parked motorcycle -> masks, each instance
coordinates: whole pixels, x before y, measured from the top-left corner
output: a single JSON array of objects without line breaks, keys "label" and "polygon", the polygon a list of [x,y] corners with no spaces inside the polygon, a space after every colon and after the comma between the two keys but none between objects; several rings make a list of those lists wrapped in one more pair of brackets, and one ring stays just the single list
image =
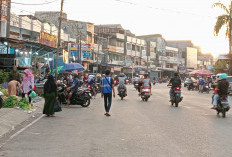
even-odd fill
[{"label": "parked motorcycle", "polygon": [[216,108],[217,114],[218,116],[221,112],[222,113],[222,117],[226,118],[224,117],[226,117],[226,112],[228,112],[230,108],[229,103],[227,99],[227,96],[222,96],[224,97],[220,97],[218,101],[217,110]]},{"label": "parked motorcycle", "polygon": [[126,90],[124,86],[122,85],[120,85],[119,90],[119,94],[118,94],[121,99],[122,101],[125,96],[126,98]]},{"label": "parked motorcycle", "polygon": [[[90,101],[89,90],[87,89],[78,89],[77,92],[74,92],[70,100],[70,104],[73,105],[81,105],[83,107],[88,107],[90,105]],[[60,84],[58,88],[58,99],[61,104],[67,104],[68,95],[66,90],[67,86],[64,84]]]},{"label": "parked motorcycle", "polygon": [[181,96],[181,88],[180,87],[176,87],[171,90],[173,90],[172,93],[171,105],[173,106],[175,103],[175,107],[178,107],[179,103],[181,102],[183,98]]},{"label": "parked motorcycle", "polygon": [[[90,85],[87,86],[87,87],[89,91],[89,94],[91,98],[94,96],[94,92],[93,88],[95,88]],[[96,92],[96,89],[95,90]]]},{"label": "parked motorcycle", "polygon": [[144,88],[143,90],[142,88],[141,97],[143,101],[148,101],[148,99],[149,99],[151,94],[150,93],[150,89],[146,88]]},{"label": "parked motorcycle", "polygon": [[3,94],[4,93],[0,92],[0,110],[2,108],[3,104],[3,99],[2,98]]}]

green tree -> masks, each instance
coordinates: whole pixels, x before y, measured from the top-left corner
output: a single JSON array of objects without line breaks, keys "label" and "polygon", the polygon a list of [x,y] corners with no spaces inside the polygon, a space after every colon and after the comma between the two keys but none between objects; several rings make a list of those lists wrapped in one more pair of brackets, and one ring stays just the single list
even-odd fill
[{"label": "green tree", "polygon": [[213,70],[215,74],[222,73],[227,73],[228,71],[228,63],[225,61],[220,61],[216,62],[213,68]]},{"label": "green tree", "polygon": [[219,2],[213,4],[212,6],[213,8],[215,7],[219,7],[225,11],[225,13],[217,17],[217,19],[216,23],[214,27],[214,32],[217,37],[220,31],[223,26],[226,27],[226,37],[228,37],[229,43],[229,51],[231,55],[231,49],[230,51],[231,45],[232,47],[230,40],[231,42],[231,22],[232,22],[230,17],[231,13],[232,6],[230,4],[228,7],[224,4],[219,1]]}]

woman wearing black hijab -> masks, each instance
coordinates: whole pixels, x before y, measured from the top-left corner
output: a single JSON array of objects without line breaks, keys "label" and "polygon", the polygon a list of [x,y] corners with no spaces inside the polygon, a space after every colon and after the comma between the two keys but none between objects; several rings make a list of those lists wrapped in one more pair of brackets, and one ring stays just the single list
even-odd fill
[{"label": "woman wearing black hijab", "polygon": [[43,114],[46,114],[46,116],[54,116],[54,106],[57,101],[57,87],[53,76],[49,74],[48,79],[44,85],[44,93],[45,103],[44,105]]}]

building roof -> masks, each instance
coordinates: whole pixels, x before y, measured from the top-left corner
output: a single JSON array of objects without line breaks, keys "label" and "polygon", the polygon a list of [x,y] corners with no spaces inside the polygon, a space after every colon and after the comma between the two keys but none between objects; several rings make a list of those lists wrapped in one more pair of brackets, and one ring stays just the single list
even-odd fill
[{"label": "building roof", "polygon": [[160,34],[152,34],[148,35],[144,35],[138,36],[136,37],[142,38],[155,37],[161,37],[162,39],[162,35]]}]

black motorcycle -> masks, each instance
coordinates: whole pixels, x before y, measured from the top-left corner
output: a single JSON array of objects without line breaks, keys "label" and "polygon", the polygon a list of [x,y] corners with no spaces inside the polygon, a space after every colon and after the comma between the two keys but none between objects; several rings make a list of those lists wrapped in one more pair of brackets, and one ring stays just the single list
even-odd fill
[{"label": "black motorcycle", "polygon": [[187,84],[187,88],[190,92],[190,90],[194,90],[194,88],[193,83],[189,83]]},{"label": "black motorcycle", "polygon": [[122,101],[125,96],[126,98],[126,90],[124,86],[122,85],[120,85],[119,90],[119,94],[118,94],[121,99]]},{"label": "black motorcycle", "polygon": [[218,103],[216,111],[217,111],[217,115],[220,115],[218,114],[222,113],[222,117],[226,118],[224,117],[226,117],[226,112],[229,111],[230,108],[229,103],[227,99],[227,96],[223,96],[218,99]]},{"label": "black motorcycle", "polygon": [[[83,107],[88,107],[90,105],[90,101],[89,90],[87,89],[79,89],[75,92],[74,92],[70,100],[70,104],[73,105],[81,105]],[[67,88],[65,84],[60,84],[58,88],[58,99],[61,104],[67,104],[68,94],[67,90],[65,89]]]},{"label": "black motorcycle", "polygon": [[175,103],[175,107],[178,107],[179,103],[181,102],[183,98],[181,96],[181,88],[180,87],[176,87],[172,89],[172,94],[171,103],[172,107]]},{"label": "black motorcycle", "polygon": [[201,92],[201,93],[205,92],[205,93],[209,94],[210,90],[210,88],[208,84],[209,83],[205,83],[203,86],[203,90],[199,92]]}]

